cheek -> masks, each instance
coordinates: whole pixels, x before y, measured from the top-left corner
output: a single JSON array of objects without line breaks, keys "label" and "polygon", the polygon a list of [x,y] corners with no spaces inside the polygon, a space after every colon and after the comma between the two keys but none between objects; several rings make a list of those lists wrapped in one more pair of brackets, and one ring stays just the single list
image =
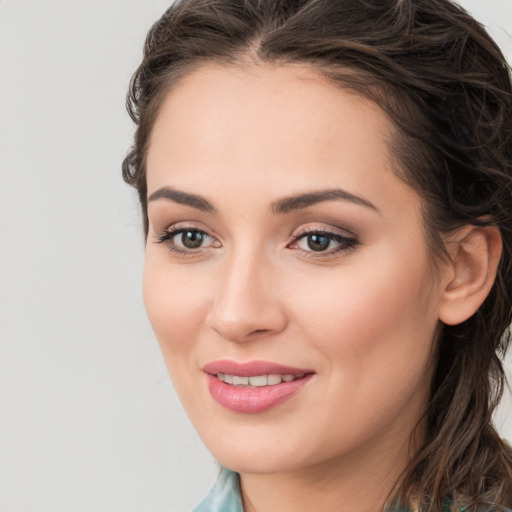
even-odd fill
[{"label": "cheek", "polygon": [[147,314],[158,341],[168,367],[172,371],[173,362],[188,356],[198,340],[198,331],[202,326],[208,303],[208,287],[203,279],[194,278],[193,266],[183,265],[178,269],[169,264],[165,255],[157,254],[148,251],[145,259],[143,283],[143,295]]},{"label": "cheek", "polygon": [[303,279],[300,286],[296,283],[290,294],[294,299],[294,319],[299,339],[305,340],[321,358],[319,382],[323,382],[321,397],[317,404],[318,410],[310,427],[321,431],[319,437],[331,440],[332,444],[344,449],[345,444],[369,438],[395,424],[397,418],[401,418],[399,425],[405,431],[415,424],[428,398],[434,334],[437,323],[435,301],[431,293],[430,268],[422,262],[397,261],[391,257],[386,263],[381,259],[378,265],[365,265],[365,270],[347,266],[310,281]]},{"label": "cheek", "polygon": [[296,319],[318,350],[325,354],[329,360],[331,369],[343,367],[341,375],[357,374],[359,383],[362,378],[374,379],[381,374],[383,382],[387,372],[403,366],[405,372],[424,370],[429,361],[435,329],[438,323],[432,284],[432,274],[426,259],[413,259],[397,255],[395,251],[387,253],[380,251],[378,265],[369,253],[365,258],[354,259],[354,264],[336,269],[319,277],[318,272],[313,283],[304,278],[291,294],[295,302]]}]

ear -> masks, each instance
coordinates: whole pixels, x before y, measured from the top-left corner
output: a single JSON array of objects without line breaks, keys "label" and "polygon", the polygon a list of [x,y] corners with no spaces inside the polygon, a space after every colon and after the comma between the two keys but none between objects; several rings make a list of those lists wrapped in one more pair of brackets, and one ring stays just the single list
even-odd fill
[{"label": "ear", "polygon": [[447,279],[441,297],[439,309],[439,318],[444,324],[455,325],[462,323],[473,315],[484,301],[491,289],[495,279],[502,249],[502,241],[499,229],[494,226],[479,227],[475,226],[467,226],[458,232],[457,240],[446,244],[454,247],[448,250],[451,256],[451,261],[448,265]]}]

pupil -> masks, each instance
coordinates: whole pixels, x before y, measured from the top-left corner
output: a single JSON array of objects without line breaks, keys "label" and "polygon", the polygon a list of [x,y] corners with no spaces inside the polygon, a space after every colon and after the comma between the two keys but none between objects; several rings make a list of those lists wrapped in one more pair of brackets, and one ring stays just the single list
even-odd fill
[{"label": "pupil", "polygon": [[197,231],[187,231],[182,233],[182,242],[184,247],[192,249],[199,248],[203,241],[203,234]]},{"label": "pupil", "polygon": [[329,247],[330,239],[325,236],[321,235],[317,235],[313,234],[314,235],[309,235],[307,240],[308,246],[311,250],[316,251],[321,251],[325,250]]}]

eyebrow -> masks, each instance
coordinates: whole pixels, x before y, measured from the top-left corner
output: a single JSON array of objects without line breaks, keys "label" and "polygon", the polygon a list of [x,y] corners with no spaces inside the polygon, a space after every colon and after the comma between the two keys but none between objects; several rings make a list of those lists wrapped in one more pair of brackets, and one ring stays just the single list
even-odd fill
[{"label": "eyebrow", "polygon": [[217,211],[212,204],[202,196],[179,191],[169,187],[162,187],[151,194],[148,198],[148,202],[154,201],[160,199],[167,199],[175,202],[179,204],[190,206],[204,212],[214,213]]},{"label": "eyebrow", "polygon": [[[344,200],[358,205],[367,207],[379,213],[378,208],[369,201],[342,189],[326,189],[317,191],[302,193],[280,199],[271,203],[271,212],[274,214],[284,214],[301,209],[323,202],[337,200]],[[181,191],[168,187],[162,187],[151,194],[148,198],[148,202],[154,201],[160,199],[167,199],[177,203],[189,206],[208,213],[216,213],[217,211],[210,201],[202,196]]]},{"label": "eyebrow", "polygon": [[342,200],[370,208],[379,213],[378,208],[369,201],[342,189],[326,189],[296,195],[278,200],[273,202],[271,206],[272,212],[276,214],[284,214],[311,206],[321,202],[337,200]]}]

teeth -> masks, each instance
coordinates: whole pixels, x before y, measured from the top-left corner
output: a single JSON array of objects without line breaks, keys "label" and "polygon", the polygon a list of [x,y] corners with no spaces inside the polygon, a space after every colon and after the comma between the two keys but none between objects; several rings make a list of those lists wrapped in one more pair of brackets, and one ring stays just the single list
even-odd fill
[{"label": "teeth", "polygon": [[260,387],[276,385],[283,382],[287,383],[293,381],[297,378],[303,377],[303,375],[296,377],[290,374],[281,375],[275,374],[245,377],[226,374],[222,373],[218,373],[217,378],[228,384],[244,387]]},{"label": "teeth", "polygon": [[253,376],[249,377],[249,385],[257,387],[264,386],[268,385],[268,378],[265,374],[261,376]]},{"label": "teeth", "polygon": [[281,376],[280,375],[270,374],[272,375],[268,375],[268,385],[274,385],[278,384],[282,382]]}]

